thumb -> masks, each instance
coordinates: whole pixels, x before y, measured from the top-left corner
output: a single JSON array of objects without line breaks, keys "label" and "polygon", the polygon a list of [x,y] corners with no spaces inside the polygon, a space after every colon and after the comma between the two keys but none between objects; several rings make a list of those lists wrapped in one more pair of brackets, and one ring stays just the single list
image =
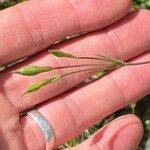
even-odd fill
[{"label": "thumb", "polygon": [[120,117],[117,119],[106,125],[101,129],[93,135],[87,140],[81,144],[73,148],[72,150],[113,150],[119,150],[117,149],[126,150],[135,150],[141,140],[143,133],[143,128],[141,122],[136,116],[132,115],[126,115],[121,117]]}]

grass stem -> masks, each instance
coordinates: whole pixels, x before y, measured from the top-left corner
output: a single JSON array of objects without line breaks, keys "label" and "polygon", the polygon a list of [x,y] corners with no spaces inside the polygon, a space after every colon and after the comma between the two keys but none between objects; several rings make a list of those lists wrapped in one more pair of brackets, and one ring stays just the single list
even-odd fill
[{"label": "grass stem", "polygon": [[142,62],[132,63],[124,63],[124,66],[130,66],[139,65],[150,64],[150,61],[144,61],[146,62]]}]

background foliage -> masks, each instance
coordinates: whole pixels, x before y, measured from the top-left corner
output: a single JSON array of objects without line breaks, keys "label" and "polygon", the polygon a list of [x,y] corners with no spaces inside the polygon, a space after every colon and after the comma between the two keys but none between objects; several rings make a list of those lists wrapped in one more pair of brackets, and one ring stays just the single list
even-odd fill
[{"label": "background foliage", "polygon": [[[89,137],[100,128],[106,124],[107,123],[120,116],[124,114],[133,113],[137,115],[141,119],[144,126],[144,134],[143,139],[141,143],[138,148],[140,150],[150,150],[150,147],[146,146],[147,145],[146,143],[149,138],[150,140],[150,96],[146,96],[135,104],[130,104],[129,106],[122,109],[116,112],[115,112],[97,123],[88,129],[86,130],[77,137],[68,142],[61,146],[59,147],[62,148],[71,147],[76,145],[80,143]],[[145,8],[150,9],[150,0],[133,0],[133,8],[136,9],[141,8]],[[17,3],[24,1],[25,0],[0,0],[0,10],[14,5]]]}]

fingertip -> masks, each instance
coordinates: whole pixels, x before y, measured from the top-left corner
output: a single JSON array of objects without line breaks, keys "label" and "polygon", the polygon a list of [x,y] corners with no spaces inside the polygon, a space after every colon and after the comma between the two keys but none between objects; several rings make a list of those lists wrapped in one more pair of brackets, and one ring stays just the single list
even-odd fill
[{"label": "fingertip", "polygon": [[143,127],[141,122],[139,118],[134,115],[129,114],[131,115],[126,115],[118,118],[112,122],[106,125],[96,133],[90,138],[86,141],[80,145],[75,148],[80,149],[94,149],[117,150],[119,149],[124,150],[131,150],[136,149],[138,145],[141,140],[143,133]]},{"label": "fingertip", "polygon": [[118,133],[117,131],[114,135],[114,138],[112,138],[112,141],[110,139],[110,144],[112,143],[113,149],[116,150],[120,149],[123,150],[133,150],[137,148],[142,138],[143,134],[143,128],[142,124],[140,120],[137,116],[130,114],[131,115],[127,115],[123,117],[118,118],[121,119],[117,121],[116,124],[118,123]]},{"label": "fingertip", "polygon": [[[134,115],[133,115],[129,114],[131,115],[126,115],[118,118],[111,123],[107,125],[103,128],[100,131],[95,138],[96,140],[97,138],[96,145],[105,149],[110,149],[119,150],[117,149],[126,150],[131,150],[136,148],[141,140],[141,138],[143,134],[143,128],[140,119]],[[99,134],[100,135],[104,135],[100,138],[98,139]]]}]

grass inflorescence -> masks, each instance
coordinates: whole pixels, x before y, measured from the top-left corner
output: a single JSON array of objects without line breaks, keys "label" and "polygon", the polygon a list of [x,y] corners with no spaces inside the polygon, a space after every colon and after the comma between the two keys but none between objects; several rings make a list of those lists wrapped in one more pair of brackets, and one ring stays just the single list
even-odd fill
[{"label": "grass inflorescence", "polygon": [[[77,74],[83,72],[91,72],[96,74],[96,73],[101,71],[106,72],[108,72],[117,68],[120,68],[126,66],[141,65],[145,64],[150,63],[150,61],[133,63],[129,63],[115,58],[110,57],[97,54],[95,57],[76,56],[72,54],[65,52],[61,50],[49,50],[49,53],[57,57],[64,58],[74,59],[83,60],[92,60],[93,63],[83,64],[76,65],[62,66],[57,67],[51,66],[45,66],[29,65],[19,68],[18,69],[13,71],[13,73],[17,73],[22,75],[31,76],[36,75],[41,73],[59,69],[63,69],[67,70],[67,72],[62,74],[58,74],[51,76],[46,77],[48,78],[42,79],[28,86],[26,90],[23,95],[36,91],[45,86],[49,84],[59,80],[67,76],[72,76],[70,75]],[[73,68],[75,69],[72,71],[69,70]],[[93,61],[95,60],[96,62]]]}]

